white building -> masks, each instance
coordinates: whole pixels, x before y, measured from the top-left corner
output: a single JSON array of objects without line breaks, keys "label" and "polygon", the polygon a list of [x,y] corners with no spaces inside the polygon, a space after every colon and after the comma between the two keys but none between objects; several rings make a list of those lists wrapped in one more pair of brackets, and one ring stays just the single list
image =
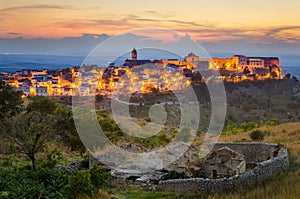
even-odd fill
[{"label": "white building", "polygon": [[260,68],[265,68],[264,61],[264,59],[258,58],[248,58],[248,61],[247,66],[250,71],[255,74],[254,71],[255,69]]},{"label": "white building", "polygon": [[48,96],[48,88],[46,87],[37,87],[36,90],[36,95],[39,96]]},{"label": "white building", "polygon": [[248,58],[246,56],[242,55],[234,55],[232,58],[232,62],[236,64],[238,68],[238,70],[241,70],[246,68],[248,64]]}]

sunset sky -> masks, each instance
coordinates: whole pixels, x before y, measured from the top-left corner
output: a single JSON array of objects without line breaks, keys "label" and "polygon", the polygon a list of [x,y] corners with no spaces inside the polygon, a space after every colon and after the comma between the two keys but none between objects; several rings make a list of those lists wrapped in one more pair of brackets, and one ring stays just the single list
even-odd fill
[{"label": "sunset sky", "polygon": [[127,0],[112,0],[108,1],[100,0],[39,0],[0,0],[0,37],[5,38],[14,38],[18,37],[31,38],[43,37],[44,38],[80,37],[83,33],[96,34],[106,33],[104,34],[114,35],[133,28],[156,27],[161,27],[175,29],[191,36],[198,41],[209,42],[223,40],[239,40],[243,39],[248,40],[254,43],[267,44],[277,42],[283,42],[293,44],[300,44],[300,0],[294,0],[285,1],[279,0],[253,0],[249,1],[233,0],[215,0],[211,1],[191,0],[153,0],[149,1]]}]

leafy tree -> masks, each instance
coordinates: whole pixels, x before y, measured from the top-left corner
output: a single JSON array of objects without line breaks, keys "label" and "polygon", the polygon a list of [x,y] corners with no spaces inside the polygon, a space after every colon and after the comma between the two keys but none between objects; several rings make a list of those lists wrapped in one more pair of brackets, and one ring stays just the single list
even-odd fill
[{"label": "leafy tree", "polygon": [[63,142],[67,144],[72,149],[70,150],[78,151],[82,154],[87,150],[81,141],[76,129],[74,121],[73,116],[72,110],[63,106],[59,104],[53,114],[55,123],[54,128],[57,134],[62,138]]},{"label": "leafy tree", "polygon": [[23,109],[23,101],[21,97],[23,93],[20,91],[16,91],[4,82],[5,81],[0,80],[0,119],[2,119],[5,117],[9,117],[13,116],[18,113],[20,113]]},{"label": "leafy tree", "polygon": [[59,104],[55,101],[52,99],[48,97],[40,96],[35,96],[30,98],[31,100],[29,104],[28,104],[26,108],[27,112],[31,112],[36,111],[34,112],[39,112],[42,114],[53,114],[56,109],[57,109],[60,104]]},{"label": "leafy tree", "polygon": [[50,141],[53,135],[52,121],[51,117],[44,117],[41,113],[37,112],[32,112],[28,114],[21,114],[17,116],[7,119],[7,117],[3,125],[3,129],[5,133],[5,138],[12,143],[12,146],[16,146],[16,149],[25,154],[29,157],[32,163],[32,167],[35,172],[36,170],[36,154],[41,152],[46,143]]},{"label": "leafy tree", "polygon": [[289,73],[288,72],[285,76],[286,79],[290,79],[291,78],[291,74]]},{"label": "leafy tree", "polygon": [[49,151],[47,150],[48,149],[44,150],[44,153],[46,150],[47,155],[47,158],[43,159],[41,165],[40,163],[41,167],[46,168],[55,168],[55,167],[58,163],[64,159],[60,150],[58,147],[55,147],[53,150]]},{"label": "leafy tree", "polygon": [[26,109],[28,113],[35,111],[40,113],[41,114],[45,117],[52,117],[53,119],[53,127],[55,131],[56,135],[60,136],[60,137],[64,143],[71,147],[71,150],[79,151],[83,154],[85,152],[85,148],[80,139],[77,133],[73,118],[72,110],[58,103],[54,100],[48,97],[40,96],[36,96],[31,98],[31,102],[28,105]]}]

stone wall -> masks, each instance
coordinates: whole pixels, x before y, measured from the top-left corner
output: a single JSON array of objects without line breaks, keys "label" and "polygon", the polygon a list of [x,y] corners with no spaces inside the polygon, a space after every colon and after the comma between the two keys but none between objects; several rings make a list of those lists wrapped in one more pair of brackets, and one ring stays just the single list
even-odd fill
[{"label": "stone wall", "polygon": [[214,149],[218,149],[226,146],[230,148],[239,153],[243,154],[247,163],[254,162],[261,162],[270,159],[274,157],[274,154],[279,148],[277,144],[262,143],[254,142],[244,143],[238,142],[234,142],[232,143],[216,143],[213,148]]},{"label": "stone wall", "polygon": [[[213,148],[220,148],[226,146],[241,153],[245,154],[245,159],[252,162],[252,158],[257,159],[265,159],[268,157],[272,159],[265,160],[261,162],[254,168],[241,175],[228,178],[216,179],[193,178],[187,179],[178,179],[172,180],[160,181],[157,187],[158,190],[174,191],[189,192],[218,192],[233,189],[238,187],[243,188],[247,187],[249,185],[255,185],[260,181],[265,179],[271,176],[276,175],[287,170],[289,166],[288,152],[286,148],[279,148],[279,146],[275,144],[253,143],[217,143]],[[276,157],[272,157],[271,151],[273,151],[273,155],[275,154]]]}]

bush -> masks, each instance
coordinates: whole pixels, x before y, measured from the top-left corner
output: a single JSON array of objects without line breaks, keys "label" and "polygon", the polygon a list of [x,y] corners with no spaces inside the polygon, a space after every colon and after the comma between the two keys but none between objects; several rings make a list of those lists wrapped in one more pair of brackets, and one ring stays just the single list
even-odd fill
[{"label": "bush", "polygon": [[146,122],[151,122],[151,119],[152,118],[148,117],[144,119]]},{"label": "bush", "polygon": [[105,120],[100,120],[99,122],[101,127],[103,131],[109,132],[113,132],[115,130],[114,125],[111,121]]},{"label": "bush", "polygon": [[256,130],[250,133],[250,138],[255,141],[259,141],[264,139],[265,137],[265,132],[264,132],[260,130]]},{"label": "bush", "polygon": [[36,178],[38,183],[43,185],[45,187],[44,190],[42,199],[43,198],[66,198],[65,186],[69,183],[69,175],[65,173],[66,172],[58,169],[42,169],[37,171],[37,175]]},{"label": "bush", "polygon": [[68,195],[69,193],[70,198],[75,198],[79,196],[90,195],[92,195],[94,188],[90,178],[91,176],[90,171],[88,170],[81,170],[83,171],[79,171],[71,175],[70,180],[70,182],[67,187]]},{"label": "bush", "polygon": [[246,123],[242,123],[240,126],[240,128],[244,131],[248,131],[252,130],[256,128],[258,128],[258,124],[254,122],[248,122]]},{"label": "bush", "polygon": [[35,172],[31,170],[20,169],[16,171],[4,171],[0,172],[0,193],[2,194],[4,193],[7,198],[15,199],[22,198],[66,198],[65,186],[69,181],[69,176],[62,171],[57,169],[42,169]]},{"label": "bush", "polygon": [[241,132],[241,130],[242,129],[238,128],[236,124],[232,124],[234,125],[229,125],[226,127],[226,131],[225,134],[227,135],[236,134]]},{"label": "bush", "polygon": [[268,120],[264,122],[264,125],[267,126],[274,126],[278,125],[278,120],[274,119],[270,119],[272,120]]},{"label": "bush", "polygon": [[91,181],[95,188],[102,188],[106,186],[108,181],[110,177],[110,173],[105,170],[102,165],[98,164],[95,164],[93,168],[90,171],[91,177]]},{"label": "bush", "polygon": [[82,155],[86,150],[86,149],[81,140],[78,134],[74,134],[76,135],[70,135],[69,138],[69,146],[72,152],[73,151],[77,151],[81,153]]},{"label": "bush", "polygon": [[165,143],[169,143],[170,141],[170,140],[165,133],[161,133],[157,135],[157,139],[161,142]]}]

